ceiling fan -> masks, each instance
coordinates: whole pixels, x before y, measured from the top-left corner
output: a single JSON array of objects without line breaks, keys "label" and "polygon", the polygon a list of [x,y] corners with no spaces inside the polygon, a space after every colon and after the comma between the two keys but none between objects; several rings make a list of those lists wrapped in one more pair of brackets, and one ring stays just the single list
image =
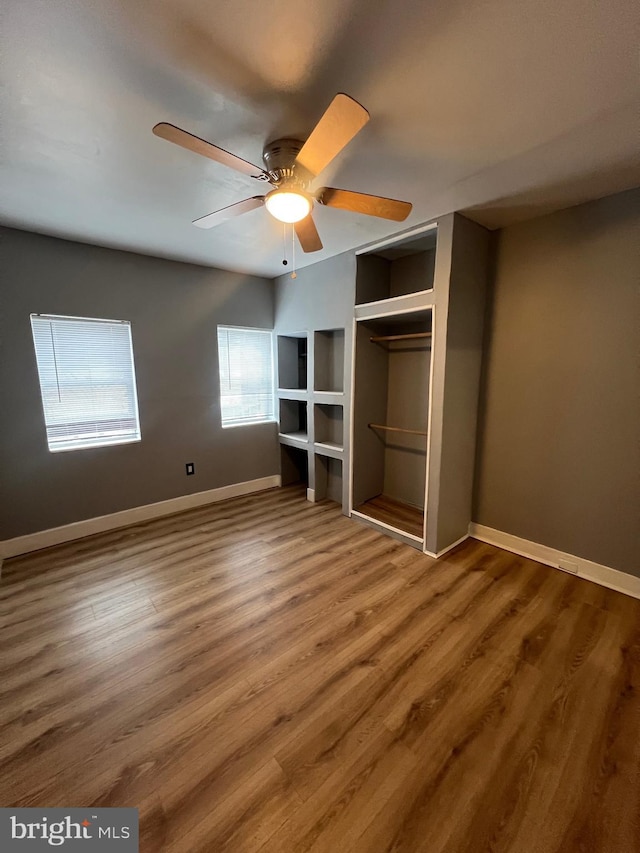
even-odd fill
[{"label": "ceiling fan", "polygon": [[363,127],[370,117],[366,109],[346,94],[339,93],[334,98],[306,141],[289,138],[278,139],[266,145],[263,152],[264,170],[223,149],[171,124],[163,122],[154,126],[153,131],[155,135],[238,171],[261,182],[270,184],[272,188],[266,195],[256,195],[194,220],[193,224],[201,228],[210,228],[263,205],[279,221],[292,224],[304,252],[313,252],[322,249],[322,243],[312,216],[314,203],[400,222],[407,218],[413,207],[410,203],[362,193],[328,187],[313,189],[314,180]]}]

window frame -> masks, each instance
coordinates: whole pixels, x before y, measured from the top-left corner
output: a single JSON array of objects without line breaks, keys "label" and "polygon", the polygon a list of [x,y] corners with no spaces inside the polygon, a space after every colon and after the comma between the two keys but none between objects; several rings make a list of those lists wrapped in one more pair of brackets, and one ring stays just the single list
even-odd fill
[{"label": "window frame", "polygon": [[[38,378],[38,383],[47,447],[50,453],[61,453],[102,448],[128,444],[138,443],[142,440],[137,383],[133,345],[132,323],[128,320],[124,320],[32,312],[30,316],[30,325],[36,371]],[[33,323],[33,319],[49,321],[65,321],[103,324],[117,326],[124,326],[128,328],[128,338],[131,374],[132,407],[135,418],[136,434],[125,436],[111,436],[103,435],[88,441],[81,438],[77,439],[77,443],[70,443],[66,446],[52,446],[50,442],[49,430],[57,425],[47,423],[44,392],[37,349],[35,331]]]},{"label": "window frame", "polygon": [[[219,322],[216,326],[216,341],[218,364],[217,374],[220,410],[220,424],[222,429],[233,429],[239,427],[253,426],[270,423],[277,423],[276,404],[275,363],[274,329],[232,325]],[[221,330],[237,332],[254,332],[268,336],[270,359],[270,383],[271,411],[270,415],[260,419],[241,420],[236,420],[232,423],[226,423],[223,414],[223,397],[221,367],[220,334]]]}]

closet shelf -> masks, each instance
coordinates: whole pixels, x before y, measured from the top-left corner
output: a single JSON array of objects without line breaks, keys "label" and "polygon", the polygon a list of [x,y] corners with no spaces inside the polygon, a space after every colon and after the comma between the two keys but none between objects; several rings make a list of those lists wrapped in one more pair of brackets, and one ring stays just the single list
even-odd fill
[{"label": "closet shelf", "polygon": [[430,332],[420,332],[414,333],[392,335],[378,335],[370,337],[370,341],[373,342],[394,341],[425,338],[430,338],[433,334]]},{"label": "closet shelf", "polygon": [[416,430],[403,428],[384,425],[369,423],[368,426],[371,429],[377,429],[381,430],[397,432],[401,433],[418,435],[427,437],[427,432],[422,430]]}]

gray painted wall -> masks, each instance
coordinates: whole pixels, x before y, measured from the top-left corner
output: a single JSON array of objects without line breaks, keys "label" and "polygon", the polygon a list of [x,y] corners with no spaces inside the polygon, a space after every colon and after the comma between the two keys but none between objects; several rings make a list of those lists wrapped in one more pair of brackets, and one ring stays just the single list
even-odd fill
[{"label": "gray painted wall", "polygon": [[316,329],[325,330],[347,327],[348,341],[344,343],[347,352],[351,343],[351,328],[353,316],[355,278],[355,256],[351,251],[304,268],[298,271],[296,279],[292,279],[290,272],[275,279],[276,285],[275,298],[276,302],[275,313],[276,328],[282,333]]},{"label": "gray painted wall", "polygon": [[474,521],[639,576],[640,574],[640,190],[634,190],[510,227],[500,232],[486,358],[478,452]]},{"label": "gray painted wall", "polygon": [[[278,473],[279,465],[275,423],[222,430],[220,425],[216,323],[273,328],[273,283],[268,280],[75,243],[5,228],[0,235],[0,343],[2,347],[0,365],[0,539],[5,539],[145,504]],[[32,312],[131,320],[142,437],[141,443],[52,454],[48,452],[29,317]],[[185,462],[195,461],[196,475],[186,478]]]}]

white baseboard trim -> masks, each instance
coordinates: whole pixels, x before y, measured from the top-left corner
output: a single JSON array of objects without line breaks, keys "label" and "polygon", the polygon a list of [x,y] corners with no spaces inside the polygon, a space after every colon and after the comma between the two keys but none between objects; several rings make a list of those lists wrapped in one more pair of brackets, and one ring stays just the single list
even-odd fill
[{"label": "white baseboard trim", "polygon": [[[559,550],[472,522],[469,527],[469,535],[479,540],[578,576],[603,586],[640,599],[640,578]],[[576,567],[577,571],[567,568],[567,564],[571,567]]]},{"label": "white baseboard trim", "polygon": [[227,499],[281,486],[281,475],[272,475],[265,477],[191,494],[98,517],[88,519],[62,526],[6,540],[0,542],[0,562],[4,559],[99,533],[105,532]]},{"label": "white baseboard trim", "polygon": [[470,534],[465,534],[457,540],[450,545],[440,551],[436,553],[425,550],[424,553],[429,556],[436,559],[440,558],[456,547],[461,544],[468,539]]},{"label": "white baseboard trim", "polygon": [[310,502],[315,502],[315,490],[310,488],[306,488],[306,500]]}]

